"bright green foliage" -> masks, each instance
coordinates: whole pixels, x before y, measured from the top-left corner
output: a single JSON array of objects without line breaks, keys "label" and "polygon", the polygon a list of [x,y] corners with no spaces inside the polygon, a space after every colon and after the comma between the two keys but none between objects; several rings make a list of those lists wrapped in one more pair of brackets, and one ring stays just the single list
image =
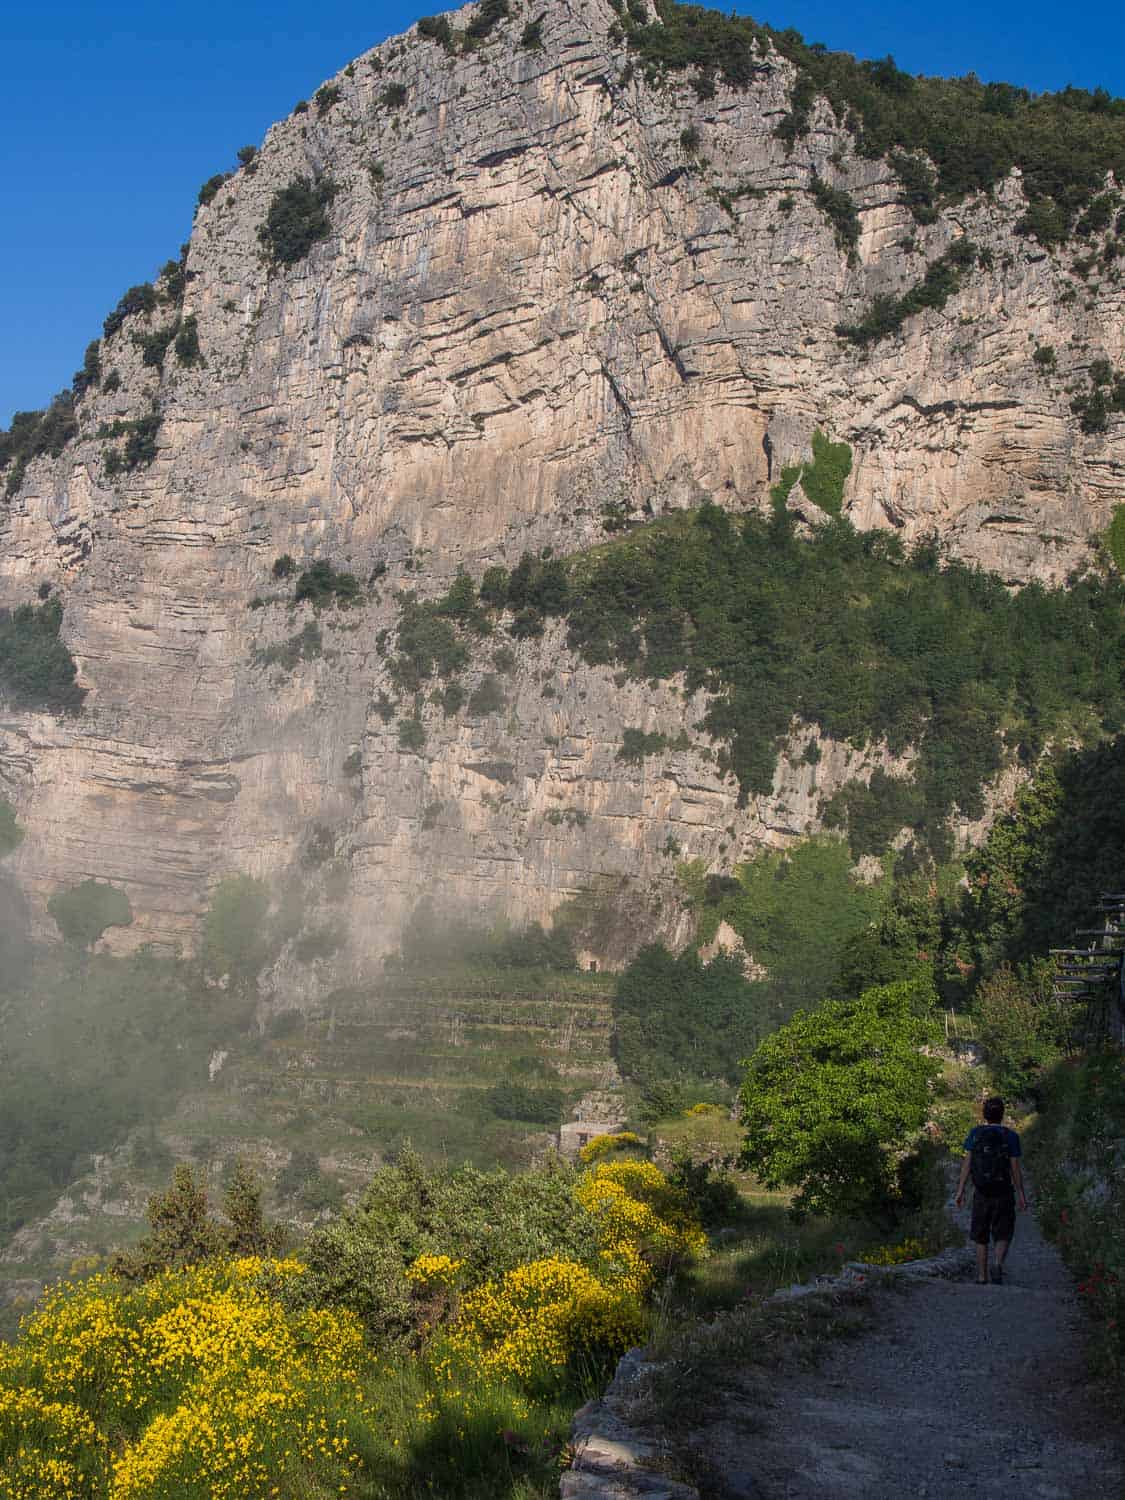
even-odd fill
[{"label": "bright green foliage", "polygon": [[846,442],[833,443],[818,429],[812,436],[813,463],[802,468],[802,486],[808,498],[828,514],[839,515],[842,507],[844,486],[852,468],[852,450]]},{"label": "bright green foliage", "polygon": [[882,295],[875,298],[858,323],[840,323],[834,330],[843,342],[865,347],[897,333],[908,318],[926,309],[943,310],[949,297],[959,291],[964,276],[975,262],[978,254],[976,246],[967,239],[961,239],[928,267],[922,279],[900,297]]},{"label": "bright green foliage", "polygon": [[45,455],[57,457],[78,432],[72,392],[68,389],[59,393],[45,410],[14,413],[9,430],[0,430],[0,470],[8,469],[4,492],[6,499],[16,494],[23,482],[28,464],[34,458]]},{"label": "bright green foliage", "polygon": [[784,467],[778,484],[770,491],[776,503],[783,504],[799,479],[807,498],[828,514],[839,517],[842,507],[844,487],[852,468],[852,449],[846,442],[832,443],[823,432],[817,429],[812,438],[813,461]]},{"label": "bright green foliage", "polygon": [[1119,574],[1125,579],[1125,503],[1115,508],[1112,520],[1105,534],[1106,545]]},{"label": "bright green foliage", "polygon": [[294,597],[296,603],[311,602],[317,610],[332,604],[345,608],[361,600],[361,589],[357,577],[349,572],[337,571],[327,560],[318,560],[299,574]]},{"label": "bright green foliage", "polygon": [[614,1055],[624,1076],[646,1086],[667,1078],[718,1079],[735,1082],[740,1061],[773,1024],[768,986],[746,980],[740,958],[721,952],[707,965],[690,948],[676,958],[661,943],[644,947],[619,978],[614,994]]},{"label": "bright green foliage", "polygon": [[720,910],[758,962],[764,964],[781,998],[784,1013],[824,992],[835,976],[842,948],[851,936],[874,918],[882,904],[883,892],[877,884],[867,884],[853,876],[846,846],[831,838],[812,838],[790,850],[769,852],[737,870],[739,890],[728,894]]},{"label": "bright green foliage", "polygon": [[54,714],[73,714],[81,708],[87,691],[75,684],[78,668],[74,658],[57,635],[63,621],[63,601],[49,597],[43,604],[22,604],[9,613],[0,609],[0,695],[14,708],[38,708]]},{"label": "bright green foliage", "polygon": [[260,227],[258,234],[268,256],[275,264],[292,265],[303,259],[316,243],[328,237],[331,232],[331,224],[327,210],[338,189],[330,179],[324,178],[314,184],[309,178],[301,177],[285,188],[278,190],[272,199],[265,223]]},{"label": "bright green foliage", "polygon": [[703,687],[715,695],[701,725],[722,746],[720,764],[737,776],[743,797],[770,790],[778,754],[795,718],[855,744],[885,736],[892,750],[919,749],[913,780],[921,810],[914,824],[923,838],[942,846],[944,818],[954,804],[973,818],[982,812],[981,788],[1000,766],[1002,740],[1033,757],[1052,733],[1096,734],[1125,722],[1125,589],[1120,580],[1086,577],[1067,590],[1048,590],[1034,583],[1012,596],[1000,580],[941,557],[932,545],[921,545],[904,561],[897,540],[882,533],[859,535],[843,520],[829,520],[809,540],[799,540],[786,513],[737,518],[709,504],[676,524],[640,532],[572,567],[568,641],[590,663],[620,663],[638,677],[661,680],[683,670],[689,690]]},{"label": "bright green foliage", "polygon": [[223,879],[215,889],[204,921],[201,954],[205,971],[216,979],[228,976],[235,984],[250,984],[267,958],[271,941],[266,919],[270,903],[269,892],[264,883],[249,876],[240,874]]},{"label": "bright green foliage", "polygon": [[1005,964],[981,982],[973,997],[972,1008],[978,1037],[985,1050],[989,1067],[999,1089],[1007,1095],[1025,1098],[1034,1091],[1041,1071],[1059,1058],[1066,1041],[1068,1018],[1052,1000],[1051,992],[1052,964],[1042,961],[1015,971]]},{"label": "bright green foliage", "polygon": [[48,911],[56,923],[65,941],[76,947],[86,949],[92,947],[110,926],[129,926],[134,918],[126,893],[110,884],[88,879],[75,886],[56,893],[48,900]]},{"label": "bright green foliage", "polygon": [[[707,875],[701,863],[679,865],[677,871],[695,917],[697,942],[710,942],[724,919],[734,929],[753,958],[767,969],[767,978],[750,986],[758,1036],[787,1019],[798,1006],[810,1004],[826,993],[836,980],[842,956],[883,913],[887,882],[868,884],[854,877],[847,845],[834,838],[813,838],[788,851],[765,853],[753,862],[739,867],[734,876]],[[737,1039],[717,1036],[708,1041],[729,1068],[747,1049]],[[670,1030],[665,1044],[671,1073],[688,1066],[679,1051],[681,1042]],[[689,985],[682,990],[683,1020],[678,1024],[692,1029],[695,998]],[[865,976],[857,988],[866,988],[880,977],[903,977],[898,968],[891,973]]]},{"label": "bright green foliage", "polygon": [[814,1011],[801,1012],[761,1044],[748,1062],[740,1097],[745,1136],[744,1159],[766,1185],[796,1189],[795,1206],[814,1212],[851,1216],[892,1217],[899,1194],[898,1160],[926,1119],[938,1062],[920,1051],[937,1038],[928,1014],[932,993],[923,986],[903,983],[869,989],[856,1000],[827,1002]]},{"label": "bright green foliage", "polygon": [[[897,68],[892,57],[870,62],[807,43],[795,30],[776,31],[753,20],[671,0],[655,0],[659,21],[651,24],[627,10],[621,16],[627,39],[648,72],[693,69],[696,92],[710,98],[716,77],[735,88],[747,88],[763,71],[763,45],[768,41],[799,69],[788,114],[777,127],[778,137],[791,144],[808,131],[816,98],[827,97],[838,120],[850,123],[860,154],[873,159],[922,153],[936,165],[935,192],[950,199],[995,186],[1017,165],[1033,209],[1025,228],[1048,242],[1068,237],[1077,214],[1103,192],[1105,173],[1112,169],[1120,182],[1125,174],[1125,102],[1101,90],[1066,89],[1037,95],[1005,83],[983,83],[972,74],[959,79],[913,77]],[[917,175],[905,185],[924,216],[932,207],[932,192],[920,192]]]},{"label": "bright green foliage", "polygon": [[14,807],[5,799],[0,796],[0,859],[14,851],[24,839],[25,832],[17,822]]},{"label": "bright green foliage", "polygon": [[841,947],[838,970],[831,988],[832,998],[852,998],[874,985],[883,985],[905,980],[920,981],[931,975],[942,944],[943,923],[955,908],[960,892],[961,865],[952,864],[932,873],[913,872],[895,879],[891,894],[873,921],[855,931]]},{"label": "bright green foliage", "polygon": [[554,1255],[587,1263],[596,1256],[593,1221],[573,1198],[575,1175],[557,1162],[513,1176],[501,1171],[482,1173],[470,1167],[429,1169],[414,1152],[404,1151],[396,1164],[377,1171],[358,1205],[312,1234],[305,1250],[309,1269],[298,1281],[295,1295],[313,1305],[343,1305],[358,1313],[377,1344],[398,1342],[410,1336],[415,1319],[404,1269],[421,1254],[448,1255],[463,1262],[461,1284],[469,1289],[529,1261]]}]

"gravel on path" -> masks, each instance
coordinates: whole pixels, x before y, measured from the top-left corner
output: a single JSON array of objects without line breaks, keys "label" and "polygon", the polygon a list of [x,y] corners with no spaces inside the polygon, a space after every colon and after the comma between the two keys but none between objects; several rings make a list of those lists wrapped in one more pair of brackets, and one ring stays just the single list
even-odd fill
[{"label": "gravel on path", "polygon": [[1125,1468],[1119,1443],[1090,1399],[1084,1355],[1083,1314],[1058,1253],[1043,1238],[1033,1214],[1020,1214],[1003,1285],[932,1281],[877,1293],[872,1332],[834,1349],[818,1370],[783,1386],[755,1434],[713,1431],[715,1470],[753,1474],[752,1484],[738,1490],[764,1500],[898,1500],[909,1496],[943,1500],[997,1495],[1007,1500],[1116,1500],[1125,1493]]}]

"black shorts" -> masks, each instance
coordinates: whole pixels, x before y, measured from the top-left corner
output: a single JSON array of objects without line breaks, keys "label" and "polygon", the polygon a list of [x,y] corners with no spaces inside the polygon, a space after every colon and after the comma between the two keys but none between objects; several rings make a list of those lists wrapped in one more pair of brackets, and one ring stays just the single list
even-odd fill
[{"label": "black shorts", "polygon": [[974,1243],[988,1245],[990,1237],[994,1241],[1010,1241],[1014,1235],[1016,1209],[1014,1189],[995,1194],[986,1194],[975,1188],[972,1205],[970,1235]]}]

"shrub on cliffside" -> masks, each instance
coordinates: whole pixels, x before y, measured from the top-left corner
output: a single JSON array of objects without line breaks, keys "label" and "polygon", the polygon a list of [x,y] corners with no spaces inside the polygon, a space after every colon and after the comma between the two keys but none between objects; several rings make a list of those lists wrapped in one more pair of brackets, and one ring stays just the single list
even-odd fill
[{"label": "shrub on cliffside", "polygon": [[15,810],[7,800],[0,796],[0,858],[14,851],[24,839],[24,831],[16,821]]},{"label": "shrub on cliffside", "polygon": [[225,878],[216,888],[203,925],[202,957],[205,971],[216,980],[228,976],[235,983],[245,984],[252,980],[265,962],[269,951],[269,937],[266,920],[270,902],[268,890],[262,882],[244,874]]},{"label": "shrub on cliffside", "polygon": [[292,265],[303,259],[317,242],[328,237],[332,229],[327,210],[338,189],[335,183],[325,178],[314,184],[308,177],[302,177],[274,194],[265,221],[257,233],[268,256],[275,264]]},{"label": "shrub on cliffside", "polygon": [[52,895],[48,902],[48,911],[56,923],[65,941],[83,949],[91,948],[110,926],[129,926],[134,918],[126,893],[110,884],[88,879],[78,885]]},{"label": "shrub on cliffside", "polygon": [[78,432],[72,391],[64,390],[58,394],[45,410],[15,413],[9,429],[0,432],[0,470],[7,468],[8,473],[4,491],[6,499],[14,496],[22,485],[28,465],[34,458],[45,455],[57,457]]}]

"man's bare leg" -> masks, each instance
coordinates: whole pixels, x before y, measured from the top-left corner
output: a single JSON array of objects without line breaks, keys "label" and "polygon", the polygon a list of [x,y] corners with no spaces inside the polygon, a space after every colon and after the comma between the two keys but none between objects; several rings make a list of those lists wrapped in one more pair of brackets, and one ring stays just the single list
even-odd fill
[{"label": "man's bare leg", "polygon": [[1002,1271],[1005,1260],[1009,1247],[1010,1241],[996,1241],[994,1249],[995,1259],[995,1263],[997,1271]]},{"label": "man's bare leg", "polygon": [[[989,1279],[988,1260],[988,1244],[976,1244],[977,1276],[978,1283],[987,1283]],[[1008,1246],[1004,1245],[1005,1251]]]}]

